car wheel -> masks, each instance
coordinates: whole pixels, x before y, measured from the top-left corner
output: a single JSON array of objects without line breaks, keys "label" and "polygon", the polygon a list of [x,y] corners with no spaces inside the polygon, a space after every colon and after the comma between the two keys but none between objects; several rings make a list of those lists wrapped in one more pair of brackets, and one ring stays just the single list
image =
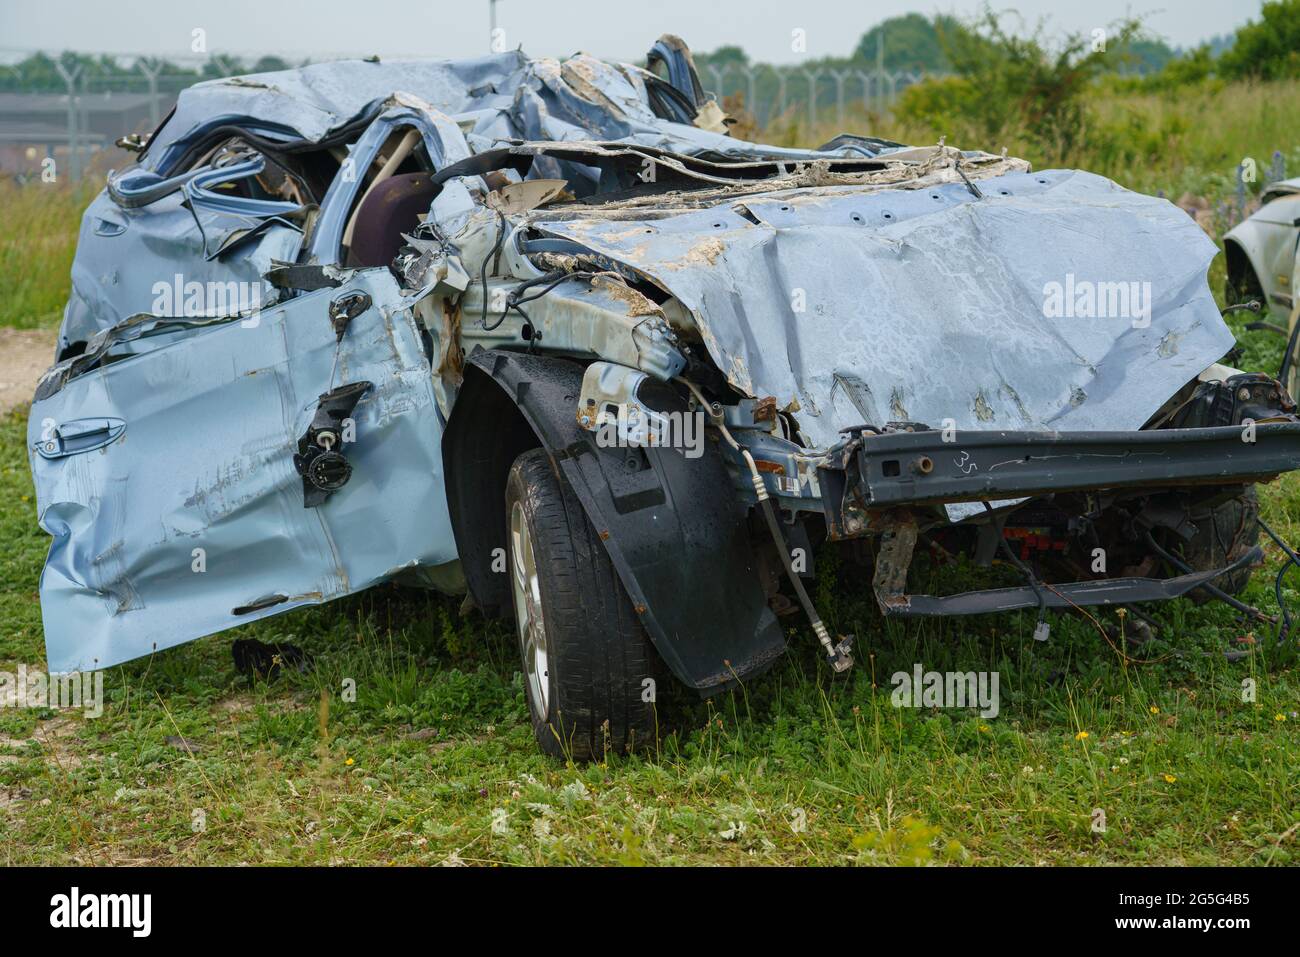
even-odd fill
[{"label": "car wheel", "polygon": [[505,501],[508,530],[508,568],[528,706],[538,744],[548,755],[576,760],[598,759],[612,752],[621,754],[657,741],[657,704],[667,683],[657,655],[615,571],[604,546],[566,481],[558,475],[544,449],[525,452],[514,462],[508,478]]},{"label": "car wheel", "polygon": [[[1260,528],[1256,521],[1259,509],[1255,487],[1250,485],[1241,495],[1214,506],[1193,512],[1190,517],[1197,527],[1196,533],[1181,546],[1183,558],[1196,572],[1223,567],[1238,559],[1258,543],[1260,536]],[[1249,582],[1253,569],[1245,568],[1216,578],[1212,583],[1227,594],[1238,595]],[[1186,596],[1195,602],[1202,603],[1210,600],[1210,595],[1197,588]]]}]

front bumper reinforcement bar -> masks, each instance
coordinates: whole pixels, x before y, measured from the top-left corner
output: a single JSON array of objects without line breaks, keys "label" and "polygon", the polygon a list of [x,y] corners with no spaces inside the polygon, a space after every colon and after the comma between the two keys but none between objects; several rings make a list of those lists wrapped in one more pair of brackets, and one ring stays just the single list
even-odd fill
[{"label": "front bumper reinforcement bar", "polygon": [[1239,426],[1119,432],[925,431],[875,433],[852,429],[848,440],[832,454],[832,473],[838,464],[844,475],[843,515],[831,517],[842,522],[855,511],[896,506],[996,500],[1070,491],[1205,484],[1246,484],[1300,468],[1300,422],[1289,421]]}]

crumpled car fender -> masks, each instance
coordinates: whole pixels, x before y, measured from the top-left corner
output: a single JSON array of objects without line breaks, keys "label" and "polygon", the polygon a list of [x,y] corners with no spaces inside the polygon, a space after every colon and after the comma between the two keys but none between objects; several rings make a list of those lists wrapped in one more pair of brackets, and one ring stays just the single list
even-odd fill
[{"label": "crumpled car fender", "polygon": [[634,608],[660,654],[676,677],[702,694],[710,694],[766,669],[784,652],[785,640],[775,614],[768,608],[757,571],[745,507],[738,501],[715,442],[705,442],[702,457],[689,460],[675,449],[643,448],[645,467],[630,472],[627,449],[598,447],[594,434],[579,427],[575,415],[584,369],[579,363],[554,358],[480,349],[466,361],[465,379],[443,437],[448,502],[458,549],[472,596],[487,614],[507,614],[507,577],[491,570],[492,551],[505,545],[504,488],[509,465],[521,451],[541,445],[572,488],[600,536]]}]

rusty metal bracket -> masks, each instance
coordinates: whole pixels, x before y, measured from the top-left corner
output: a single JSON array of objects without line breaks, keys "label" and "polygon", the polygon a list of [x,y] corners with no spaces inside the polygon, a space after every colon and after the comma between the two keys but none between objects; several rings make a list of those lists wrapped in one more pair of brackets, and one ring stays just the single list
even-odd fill
[{"label": "rusty metal bracket", "polygon": [[873,590],[883,613],[891,614],[895,608],[907,606],[906,581],[918,536],[918,528],[910,514],[890,521],[879,537],[880,546],[876,556],[873,577]]}]

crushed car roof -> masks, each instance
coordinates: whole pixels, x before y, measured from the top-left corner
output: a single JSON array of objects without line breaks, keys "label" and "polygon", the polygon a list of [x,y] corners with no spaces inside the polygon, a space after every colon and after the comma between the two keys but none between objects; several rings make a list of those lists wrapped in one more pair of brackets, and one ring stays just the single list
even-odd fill
[{"label": "crushed car roof", "polygon": [[[611,64],[583,53],[562,61],[551,58],[531,59],[519,51],[466,60],[333,61],[291,70],[256,74],[203,82],[182,90],[174,112],[150,142],[142,165],[161,172],[195,136],[225,122],[254,120],[267,135],[317,142],[373,111],[379,103],[400,90],[461,121],[474,152],[507,140],[559,141],[618,140],[689,154],[712,151],[728,157],[765,156],[809,157],[817,152],[759,145],[658,116],[652,108],[645,84],[657,81],[653,74],[630,64]],[[820,155],[862,156],[893,147],[855,139]]]}]

